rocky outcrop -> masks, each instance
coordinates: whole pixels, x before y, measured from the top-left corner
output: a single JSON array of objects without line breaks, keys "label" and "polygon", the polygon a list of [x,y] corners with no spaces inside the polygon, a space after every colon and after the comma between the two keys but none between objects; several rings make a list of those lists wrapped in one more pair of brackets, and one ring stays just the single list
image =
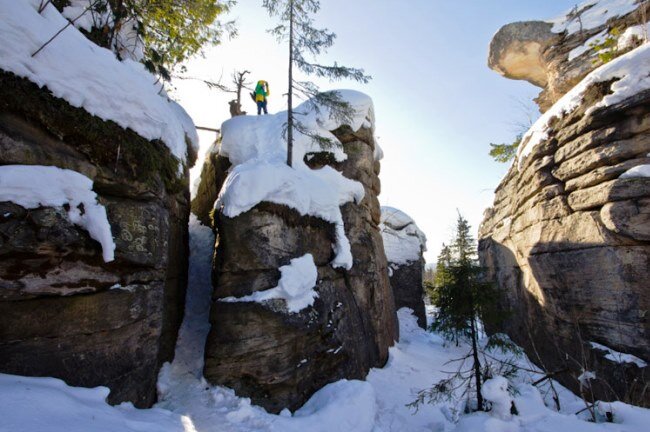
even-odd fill
[{"label": "rocky outcrop", "polygon": [[11,202],[0,202],[0,372],[24,375],[59,377],[71,385],[91,387],[102,385],[110,388],[109,403],[130,401],[139,407],[149,406],[155,401],[157,375],[161,364],[173,357],[177,331],[181,321],[185,295],[188,247],[189,193],[183,180],[178,177],[178,161],[160,141],[150,141],[109,121],[104,121],[51,95],[47,90],[13,74],[0,71],[0,165],[49,165],[72,170],[91,178],[100,203],[105,207],[116,247],[114,262],[103,262],[101,246],[86,231],[70,221],[65,208],[55,207],[24,208]]},{"label": "rocky outcrop", "polygon": [[380,229],[389,266],[390,283],[394,293],[396,308],[399,309],[404,307],[412,309],[418,324],[422,328],[426,328],[426,315],[425,311],[423,279],[425,262],[423,254],[426,249],[426,237],[411,218],[400,210],[390,207],[382,206],[381,211],[381,220]]},{"label": "rocky outcrop", "polygon": [[[286,206],[264,202],[232,219],[219,211],[215,216],[218,239],[213,270],[214,298],[211,313],[211,329],[206,345],[204,376],[212,383],[225,385],[272,412],[278,412],[285,407],[294,410],[303,404],[313,393],[327,384],[344,378],[363,379],[371,366],[381,366],[387,361],[389,348],[397,338],[395,307],[388,277],[387,263],[378,226],[380,222],[378,164],[374,159],[375,143],[371,129],[363,128],[355,133],[347,126],[334,131],[348,157],[344,162],[333,162],[326,157],[312,156],[308,162],[313,169],[328,162],[350,179],[359,180],[366,192],[360,204],[347,203],[342,208],[345,231],[350,241],[354,262],[350,271],[331,267],[335,237],[335,226],[317,217],[305,216]],[[279,269],[296,257],[311,253],[318,272],[316,291],[318,295],[313,305],[295,313],[289,313],[283,299],[262,302],[231,302],[219,301],[227,297],[241,297],[275,287],[280,277]],[[220,190],[224,174],[215,170],[210,179],[205,171],[201,182],[214,181]],[[228,167],[222,156],[213,157],[212,167]],[[215,195],[205,201],[214,203]]]},{"label": "rocky outcrop", "polygon": [[646,2],[635,7],[632,0],[628,3],[632,6],[626,7],[608,2],[595,2],[591,1],[579,5],[566,15],[550,21],[539,21],[517,22],[505,25],[496,33],[491,42],[487,66],[508,78],[527,81],[543,89],[536,101],[543,112],[547,110],[591,71],[602,64],[591,44],[604,42],[609,30],[614,29],[622,36],[615,36],[618,40],[618,54],[627,51],[641,44],[640,32],[634,32],[632,28],[639,25],[642,18],[641,8],[645,8],[647,17],[650,13],[650,5]]},{"label": "rocky outcrop", "polygon": [[[556,106],[537,122],[523,140],[523,149],[496,191],[493,207],[486,211],[479,233],[479,255],[491,278],[501,288],[501,309],[510,311],[496,331],[504,331],[525,349],[531,359],[548,371],[564,371],[557,375],[560,382],[577,392],[579,388],[578,377],[583,369],[595,371],[598,378],[593,382],[596,397],[607,400],[615,399],[650,406],[650,395],[646,390],[648,369],[643,364],[650,361],[650,323],[647,312],[650,308],[650,246],[648,234],[649,219],[650,178],[626,174],[632,167],[650,164],[650,89],[628,76],[644,68],[629,65],[629,72],[614,72],[611,79],[590,79],[595,76],[605,77],[605,68],[636,64],[635,58],[647,66],[647,48],[642,47],[597,71],[572,91],[570,99],[578,102],[574,105]],[[620,362],[592,342],[638,358],[637,362]],[[621,95],[617,82],[627,78],[627,90],[638,88]],[[554,48],[566,54],[566,48],[561,45]],[[557,56],[548,47],[546,56]]]},{"label": "rocky outcrop", "polygon": [[501,28],[492,40],[490,47],[488,62],[489,67],[508,78],[520,80],[526,80],[539,87],[544,87],[548,85],[548,70],[542,55],[543,49],[559,37],[551,31],[552,23],[539,21],[511,23]]},{"label": "rocky outcrop", "polygon": [[212,214],[219,191],[225,180],[231,164],[227,158],[218,156],[218,139],[206,153],[199,180],[191,202],[191,210],[204,225],[208,227],[213,226]]}]

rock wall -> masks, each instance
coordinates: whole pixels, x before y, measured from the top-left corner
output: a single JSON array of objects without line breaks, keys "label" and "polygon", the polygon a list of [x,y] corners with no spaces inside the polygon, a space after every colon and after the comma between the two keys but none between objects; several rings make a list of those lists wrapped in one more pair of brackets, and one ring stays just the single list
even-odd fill
[{"label": "rock wall", "polygon": [[[546,137],[524,158],[521,153],[496,191],[493,207],[487,210],[479,232],[479,256],[491,279],[497,283],[502,293],[501,307],[510,312],[499,327],[489,330],[506,332],[525,349],[530,359],[550,372],[563,371],[557,375],[561,383],[578,392],[578,377],[584,369],[595,371],[598,378],[593,383],[596,398],[608,400],[615,399],[650,406],[650,394],[646,391],[648,368],[642,366],[650,360],[650,321],[647,313],[650,304],[650,178],[620,176],[632,167],[650,164],[650,90],[644,90],[608,106],[593,107],[607,95],[611,95],[618,77],[587,87],[577,108],[552,117]],[[597,349],[592,342],[638,357],[638,362],[617,362],[603,349]],[[572,38],[570,44],[544,48],[545,58],[565,56],[576,43]],[[549,70],[548,82],[560,80],[558,68]]]},{"label": "rock wall", "polygon": [[426,250],[426,237],[409,216],[397,209],[390,207],[382,207],[380,229],[389,266],[390,283],[394,294],[397,310],[404,307],[412,309],[419,325],[422,329],[427,327],[424,299],[424,290],[423,281],[425,261],[423,255]]},{"label": "rock wall", "polygon": [[411,262],[405,265],[394,265],[389,262],[390,283],[394,294],[396,306],[398,310],[405,307],[413,310],[415,316],[419,327],[426,329],[427,325],[424,298],[423,278],[425,262],[423,258],[419,260]]},{"label": "rock wall", "polygon": [[[353,267],[348,271],[331,268],[335,235],[334,226],[316,217],[304,216],[285,206],[263,203],[232,219],[218,213],[215,217],[218,237],[213,272],[215,291],[211,314],[212,327],[206,345],[204,376],[212,383],[225,385],[270,411],[277,412],[286,407],[293,410],[301,406],[313,393],[327,384],[343,378],[363,379],[371,367],[384,365],[388,357],[388,349],[398,337],[394,302],[388,279],[387,263],[378,226],[380,219],[379,202],[379,163],[374,160],[375,143],[371,129],[363,128],[356,133],[343,126],[334,132],[348,155],[347,161],[332,164],[347,177],[362,182],[366,196],[360,204],[348,203],[342,209],[346,233],[352,245]],[[281,299],[264,303],[218,301],[229,296],[239,297],[276,286],[280,275],[278,268],[307,253],[312,254],[318,270],[317,298],[313,306],[296,313],[288,313]],[[228,166],[221,156],[215,156],[207,162],[213,172],[210,177],[205,170],[202,182],[214,181],[219,191],[225,175],[212,168]],[[308,162],[313,169],[322,163],[332,163],[326,158],[315,157]],[[215,196],[201,200],[214,203]]]},{"label": "rock wall", "polygon": [[217,151],[218,139],[206,153],[205,160],[201,169],[201,175],[199,183],[196,187],[196,192],[193,196],[191,203],[191,210],[205,226],[213,226],[212,214],[217,197],[218,197],[220,188],[223,184],[227,176],[228,170],[231,165],[228,159],[219,156]]},{"label": "rock wall", "polygon": [[105,206],[116,246],[114,262],[104,263],[100,245],[83,229],[71,223],[64,208],[46,207],[28,210],[10,202],[0,202],[0,372],[33,376],[51,376],[63,379],[70,385],[91,387],[103,385],[111,389],[109,403],[130,401],[140,408],[155,403],[157,374],[162,362],[172,360],[178,328],[182,319],[187,275],[189,199],[187,185],[177,177],[178,164],[162,143],[148,141],[112,122],[106,122],[53,96],[45,89],[12,74],[0,71],[0,164],[51,165],[76,171],[92,179],[100,203]]}]

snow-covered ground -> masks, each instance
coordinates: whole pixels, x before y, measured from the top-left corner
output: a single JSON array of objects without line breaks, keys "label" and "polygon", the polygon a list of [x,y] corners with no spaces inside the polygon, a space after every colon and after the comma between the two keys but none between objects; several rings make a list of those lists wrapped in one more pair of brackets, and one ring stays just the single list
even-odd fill
[{"label": "snow-covered ground", "polygon": [[[390,350],[390,359],[384,368],[371,370],[366,382],[343,380],[329,385],[317,393],[298,411],[272,415],[226,388],[210,386],[202,377],[204,343],[209,329],[208,316],[211,291],[210,280],[210,262],[214,239],[211,231],[192,217],[190,225],[190,284],[188,290],[185,319],[180,331],[175,360],[162,369],[159,380],[159,403],[152,409],[140,410],[127,403],[112,407],[104,402],[108,390],[102,387],[91,389],[69,387],[59,380],[50,378],[31,378],[0,374],[0,432],[214,432],[290,431],[385,432],[409,431],[468,432],[638,432],[645,431],[650,423],[650,411],[620,403],[603,404],[613,411],[616,423],[591,423],[573,413],[584,407],[581,400],[558,385],[562,406],[562,414],[547,408],[538,390],[525,382],[531,377],[522,376],[517,385],[518,394],[512,398],[521,414],[509,417],[505,411],[462,415],[457,423],[449,404],[423,405],[416,413],[405,405],[414,400],[418,391],[445,377],[444,370],[450,370],[449,361],[465,353],[468,347],[449,345],[438,335],[420,329],[410,311],[405,309],[399,311],[401,341]],[[509,401],[510,396],[502,392],[503,383],[496,380],[486,389],[486,395],[498,402]]]}]

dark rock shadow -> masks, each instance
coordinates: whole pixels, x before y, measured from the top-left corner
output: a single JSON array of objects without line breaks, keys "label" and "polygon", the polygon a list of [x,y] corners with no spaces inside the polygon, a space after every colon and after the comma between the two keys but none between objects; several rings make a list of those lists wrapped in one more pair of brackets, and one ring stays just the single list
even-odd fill
[{"label": "dark rock shadow", "polygon": [[633,363],[619,363],[606,359],[607,352],[593,348],[590,342],[596,342],[623,353],[631,354],[647,362],[650,360],[650,326],[645,312],[650,306],[650,290],[648,290],[649,248],[645,246],[614,247],[601,244],[579,244],[563,242],[537,244],[534,248],[538,253],[531,254],[527,261],[528,269],[520,267],[513,251],[508,247],[490,238],[480,240],[479,248],[482,263],[488,270],[487,277],[496,284],[500,293],[499,307],[504,313],[503,322],[487,331],[506,333],[524,349],[530,360],[547,372],[553,372],[557,380],[576,394],[580,393],[578,377],[584,369],[595,372],[597,378],[592,381],[594,398],[607,401],[619,400],[650,407],[650,395],[647,389],[647,367],[642,368]]}]

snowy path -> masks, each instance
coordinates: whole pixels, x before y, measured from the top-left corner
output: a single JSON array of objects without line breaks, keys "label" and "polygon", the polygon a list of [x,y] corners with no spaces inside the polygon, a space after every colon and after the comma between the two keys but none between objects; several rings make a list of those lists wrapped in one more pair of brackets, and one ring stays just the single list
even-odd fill
[{"label": "snowy path", "polygon": [[[107,388],[88,389],[69,387],[60,380],[49,378],[29,378],[0,374],[0,432],[319,432],[552,432],[644,432],[650,422],[650,410],[633,407],[620,403],[611,404],[618,424],[592,424],[572,415],[557,413],[545,407],[538,391],[526,383],[518,386],[519,394],[514,400],[521,414],[507,421],[485,413],[462,416],[458,423],[451,422],[452,414],[445,404],[422,406],[416,414],[405,406],[414,399],[416,393],[444,376],[442,371],[450,368],[444,364],[465,352],[466,346],[447,346],[438,335],[426,332],[417,327],[414,317],[406,309],[399,312],[401,341],[391,349],[389,362],[384,368],[371,370],[366,382],[344,380],[327,386],[312,397],[305,406],[293,414],[272,415],[251,404],[249,400],[236,397],[232,390],[208,385],[202,377],[204,343],[209,329],[208,317],[211,291],[210,272],[214,238],[211,231],[192,217],[190,225],[190,276],[185,319],[181,328],[174,362],[164,366],[159,381],[160,402],[153,409],[139,410],[127,403],[114,407],[105,403]],[[562,407],[568,412],[576,412],[581,406],[581,401],[566,390],[561,389]]]},{"label": "snowy path", "polygon": [[[174,363],[162,371],[160,382],[162,400],[156,405],[188,417],[198,432],[229,431],[371,431],[375,432],[420,431],[549,431],[570,430],[574,432],[587,431],[639,431],[643,429],[609,424],[594,425],[572,416],[555,413],[544,406],[538,393],[529,386],[522,386],[522,394],[515,402],[522,407],[522,416],[508,423],[481,413],[467,417],[457,425],[450,421],[451,413],[443,406],[424,406],[416,413],[406,405],[414,400],[418,391],[445,377],[442,371],[451,368],[445,365],[450,359],[461,357],[468,349],[464,346],[447,345],[440,336],[421,330],[408,310],[399,311],[401,340],[390,352],[389,362],[384,368],[371,370],[366,382],[344,381],[329,386],[314,396],[306,406],[291,417],[270,415],[260,408],[251,405],[249,400],[236,397],[231,389],[209,386],[201,376],[204,342],[209,330],[208,317],[209,300],[212,291],[210,273],[214,240],[211,230],[201,225],[193,215],[190,227],[191,248],[190,275],[185,320],[181,329]],[[581,402],[567,391],[561,393],[568,411],[579,409]],[[627,414],[637,413],[650,420],[650,411],[623,406],[618,410]]]}]

